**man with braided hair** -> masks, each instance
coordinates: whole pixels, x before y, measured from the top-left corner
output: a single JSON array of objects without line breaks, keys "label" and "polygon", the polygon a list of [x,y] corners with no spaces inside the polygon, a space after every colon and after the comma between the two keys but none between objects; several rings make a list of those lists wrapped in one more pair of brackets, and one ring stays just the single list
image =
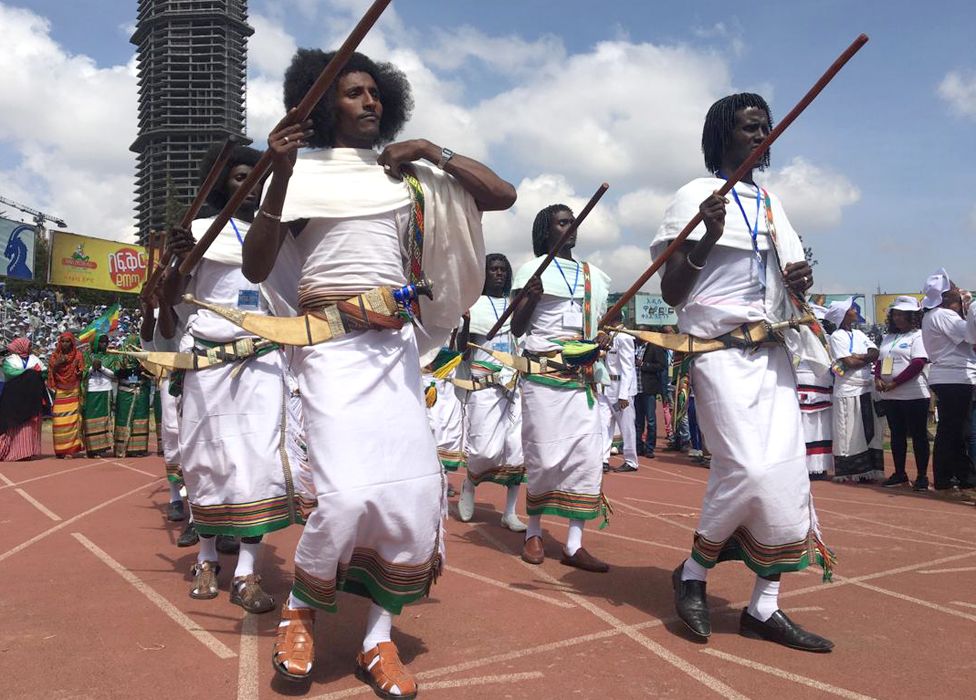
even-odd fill
[{"label": "man with braided hair", "polygon": [[544,513],[569,519],[569,530],[561,559],[562,564],[593,572],[605,573],[610,567],[581,547],[585,521],[607,514],[602,492],[602,470],[605,430],[597,398],[601,385],[609,384],[609,376],[599,358],[600,348],[594,341],[608,347],[610,338],[598,331],[598,320],[606,309],[610,278],[594,265],[573,259],[576,235],[572,235],[539,279],[533,272],[574,221],[572,209],[559,203],[543,208],[535,218],[532,235],[534,254],[539,257],[523,265],[515,274],[513,295],[525,288],[524,300],[513,314],[512,334],[523,337],[523,354],[530,359],[552,358],[561,353],[564,369],[554,372],[525,374],[522,379],[522,438],[524,463],[528,482],[526,499],[529,518],[521,559],[536,566],[545,560],[541,523]]},{"label": "man with braided hair", "polygon": [[[299,385],[308,438],[307,447],[317,506],[310,515],[295,554],[295,583],[283,613],[273,654],[274,670],[286,680],[307,681],[314,659],[312,628],[317,610],[336,611],[338,590],[365,596],[371,601],[363,644],[356,661],[356,675],[383,697],[415,697],[418,684],[402,663],[391,637],[392,619],[405,605],[426,595],[442,565],[443,474],[427,419],[419,372],[445,343],[462,313],[479,297],[483,279],[482,211],[507,209],[515,202],[515,189],[484,165],[422,139],[390,143],[403,126],[413,105],[408,81],[397,67],[354,53],[308,121],[297,124],[293,112],[269,135],[274,174],[244,247],[244,270],[249,279],[277,289],[292,315],[301,309],[335,320],[336,331],[328,342],[296,348],[292,367]],[[337,305],[351,298],[372,298],[384,288],[411,294],[406,285],[420,283],[425,275],[432,281],[434,300],[404,301],[398,311],[363,311],[361,324],[346,328]],[[292,111],[334,54],[301,49],[285,75],[285,104]]]},{"label": "man with braided hair", "polygon": [[[178,452],[194,525],[200,545],[190,597],[209,600],[218,596],[218,536],[242,538],[229,601],[252,613],[265,613],[275,608],[275,600],[262,588],[260,575],[254,573],[263,535],[301,521],[290,461],[281,446],[286,443],[288,416],[286,409],[285,358],[281,348],[257,344],[254,336],[209,309],[192,307],[179,345],[179,351],[205,357],[230,348],[239,361],[225,361],[170,378],[182,388]],[[186,291],[201,301],[258,314],[268,314],[269,303],[262,291],[242,275],[242,247],[259,200],[260,185],[250,192],[187,279],[172,267],[164,281],[164,303],[174,306]],[[206,203],[215,211],[221,209],[243,183],[261,154],[253,148],[235,146]],[[194,244],[190,232],[172,228],[166,243],[178,260]],[[220,148],[216,143],[201,163],[201,181],[209,172]],[[191,231],[201,236],[212,224],[213,217],[194,220]]]},{"label": "man with braided hair", "polygon": [[[796,625],[778,607],[780,574],[820,563],[828,578],[832,555],[821,542],[807,475],[804,438],[791,356],[825,367],[830,362],[822,343],[807,325],[783,331],[783,341],[748,345],[728,343],[727,348],[695,355],[691,371],[698,418],[713,455],[708,484],[690,557],[672,574],[678,615],[695,637],[706,638],[712,633],[704,587],[707,573],[720,561],[739,558],[757,575],[752,600],[740,616],[740,633],[808,651],[829,652],[833,643]],[[760,95],[744,93],[723,98],[710,107],[703,128],[702,147],[710,177],[696,179],[680,189],[670,203],[651,249],[656,258],[695,214],[701,212],[704,220],[664,266],[661,288],[665,301],[676,309],[680,331],[698,338],[719,339],[748,324],[787,321],[804,313],[801,296],[812,284],[812,275],[797,234],[792,228],[778,199],[755,184],[752,170],[735,186],[727,200],[714,194],[770,132],[772,122],[768,105]],[[758,167],[769,165],[768,150]]]}]

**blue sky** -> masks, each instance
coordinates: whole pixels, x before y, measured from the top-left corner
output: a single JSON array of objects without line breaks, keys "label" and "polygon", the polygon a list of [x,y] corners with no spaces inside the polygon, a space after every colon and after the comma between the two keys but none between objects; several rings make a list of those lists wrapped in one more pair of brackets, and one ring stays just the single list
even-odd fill
[{"label": "blue sky", "polygon": [[[646,263],[646,249],[668,194],[703,169],[696,143],[708,103],[730,90],[755,90],[767,95],[775,116],[785,114],[842,49],[861,31],[872,40],[775,146],[769,181],[820,263],[815,270],[821,292],[915,291],[934,268],[944,265],[963,286],[975,287],[976,196],[971,188],[976,119],[976,52],[972,47],[975,5],[963,1],[683,3],[544,1],[500,2],[395,0],[364,49],[403,66],[416,87],[417,109],[405,136],[421,136],[478,156],[519,187],[521,201],[513,213],[485,218],[488,245],[519,260],[527,257],[530,217],[548,198],[561,197],[578,208],[602,179],[612,188],[600,217],[581,232],[580,249],[612,273],[616,288],[625,288]],[[42,72],[22,57],[0,71],[0,193],[36,207],[49,207],[79,233],[122,238],[132,214],[126,192],[135,164],[127,149],[135,119],[134,76],[125,74],[134,48],[127,42],[137,3],[115,0],[0,0],[0,11],[26,25],[18,37],[42,36],[50,52]],[[249,133],[259,145],[280,108],[280,76],[292,46],[331,46],[349,30],[365,3],[359,0],[250,0],[249,9],[257,32],[251,41]],[[57,75],[67,96],[39,124],[12,103],[19,98],[42,110],[55,96],[37,85]],[[90,134],[99,151],[66,142]],[[71,125],[48,124],[58,114]],[[94,75],[90,89],[73,89]]]}]

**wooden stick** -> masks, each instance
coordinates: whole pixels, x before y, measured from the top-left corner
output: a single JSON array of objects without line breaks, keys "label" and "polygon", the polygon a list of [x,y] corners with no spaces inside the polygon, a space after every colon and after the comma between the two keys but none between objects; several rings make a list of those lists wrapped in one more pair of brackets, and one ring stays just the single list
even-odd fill
[{"label": "wooden stick", "polygon": [[[867,35],[861,34],[834,62],[816,83],[787,115],[753,151],[717,192],[723,198],[734,186],[740,180],[752,170],[757,162],[776,140],[819,94],[841,69],[868,41]],[[640,289],[667,261],[691,233],[703,220],[702,214],[698,212],[666,249],[606,313],[599,323],[601,327],[618,314],[622,308]]]},{"label": "wooden stick", "polygon": [[[308,118],[314,108],[332,85],[351,57],[355,50],[392,0],[375,0],[370,7],[320,74],[313,85],[296,107],[295,123],[303,122]],[[205,233],[183,260],[179,268],[181,274],[186,275],[190,273],[219,234],[240,205],[259,182],[264,178],[271,168],[273,156],[271,150],[267,149]]]},{"label": "wooden stick", "polygon": [[[556,255],[568,241],[608,189],[608,183],[603,182],[570,226],[552,248],[531,277],[540,277],[545,270],[549,266]],[[492,339],[499,331],[506,321],[523,301],[525,294],[524,287],[519,293],[508,305],[486,336],[488,340]]]},{"label": "wooden stick", "polygon": [[[231,157],[233,148],[240,140],[234,136],[229,136],[225,141],[209,172],[200,187],[189,207],[184,213],[179,223],[181,228],[189,229],[209,195],[217,183],[218,178]],[[159,263],[148,275],[141,293],[142,299],[147,301],[160,283],[165,272],[169,267],[172,260],[165,248]],[[150,253],[152,256],[152,246],[150,246]],[[149,240],[152,241],[152,233]]]}]

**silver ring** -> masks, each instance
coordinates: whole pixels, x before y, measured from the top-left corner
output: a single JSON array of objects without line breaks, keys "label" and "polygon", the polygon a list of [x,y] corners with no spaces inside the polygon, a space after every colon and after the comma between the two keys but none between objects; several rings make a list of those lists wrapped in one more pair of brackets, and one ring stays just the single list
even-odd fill
[{"label": "silver ring", "polygon": [[289,141],[289,140],[288,136],[284,136],[283,139],[284,143],[288,143]]},{"label": "silver ring", "polygon": [[810,279],[808,276],[804,276],[803,281],[804,279],[804,284],[809,285],[810,281]]}]

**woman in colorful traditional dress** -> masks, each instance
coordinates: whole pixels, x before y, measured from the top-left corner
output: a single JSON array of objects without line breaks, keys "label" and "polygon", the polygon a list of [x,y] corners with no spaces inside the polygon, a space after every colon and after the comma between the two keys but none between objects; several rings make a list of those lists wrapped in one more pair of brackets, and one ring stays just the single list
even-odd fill
[{"label": "woman in colorful traditional dress", "polygon": [[86,355],[87,383],[83,412],[83,420],[87,457],[98,457],[111,450],[113,445],[112,418],[111,414],[113,385],[115,378],[115,368],[119,366],[118,357],[107,352],[109,338],[106,334],[98,334],[93,344],[94,351]]},{"label": "woman in colorful traditional dress", "polygon": [[879,482],[884,478],[883,451],[883,425],[874,407],[873,394],[874,385],[872,367],[879,355],[878,347],[861,331],[853,327],[855,323],[864,322],[853,296],[845,300],[832,302],[825,314],[825,320],[838,327],[830,336],[830,349],[835,377],[833,391],[833,430],[832,443],[834,459],[834,481]]},{"label": "woman in colorful traditional dress", "polygon": [[930,403],[930,391],[923,371],[928,360],[921,333],[921,308],[917,299],[911,296],[899,296],[889,309],[886,333],[881,341],[880,360],[875,366],[875,383],[878,396],[882,400],[891,436],[891,450],[895,471],[883,484],[886,488],[910,483],[906,471],[907,440],[911,436],[917,475],[914,487],[916,491],[928,491],[927,471],[930,453],[928,438],[928,411]]},{"label": "woman in colorful traditional dress", "polygon": [[[116,372],[118,383],[115,407],[115,457],[142,457],[148,454],[149,419],[151,386],[150,380],[143,374],[140,363],[130,360],[121,364]],[[137,336],[133,335],[126,339],[122,347],[127,350],[137,351],[141,348]]]},{"label": "woman in colorful traditional dress", "polygon": [[46,399],[45,383],[43,374],[44,366],[36,356],[30,353],[30,343],[27,338],[21,337],[10,342],[7,346],[9,353],[1,365],[4,380],[3,391],[0,395],[0,461],[12,461],[29,460],[41,453],[41,419]]},{"label": "woman in colorful traditional dress", "polygon": [[[834,379],[830,369],[822,369],[810,362],[801,360],[796,368],[797,390],[803,426],[806,449],[806,464],[810,480],[828,480],[833,467],[832,430],[832,392]],[[822,321],[826,312],[825,307],[811,305],[811,309],[817,319]]]},{"label": "woman in colorful traditional dress", "polygon": [[57,346],[50,358],[47,385],[54,392],[53,409],[53,441],[56,458],[70,458],[84,449],[82,438],[81,401],[81,380],[85,369],[83,356],[72,333],[64,332],[59,335]]}]

